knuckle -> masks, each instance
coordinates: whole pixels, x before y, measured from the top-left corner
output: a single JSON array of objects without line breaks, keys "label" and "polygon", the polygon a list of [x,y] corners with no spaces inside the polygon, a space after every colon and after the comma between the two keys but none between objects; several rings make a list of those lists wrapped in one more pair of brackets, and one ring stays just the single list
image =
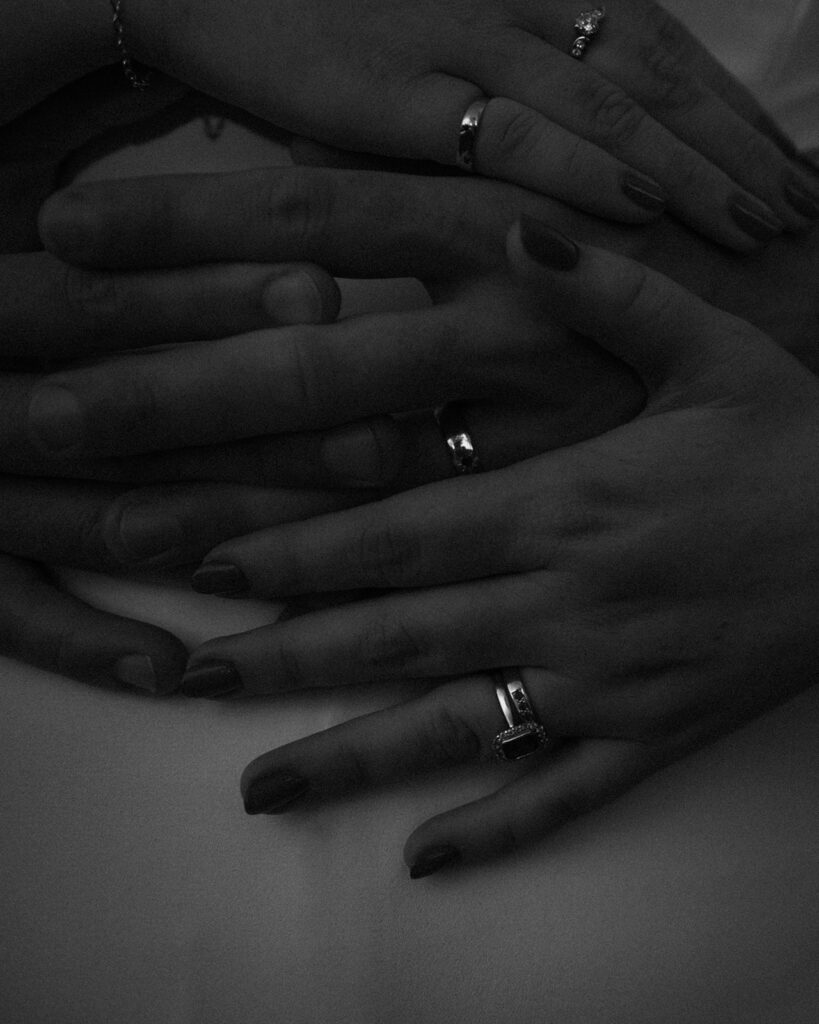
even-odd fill
[{"label": "knuckle", "polygon": [[271,678],[274,688],[284,690],[300,690],[314,687],[320,684],[311,675],[302,652],[288,645],[286,641],[282,641],[271,653],[270,663],[271,667]]},{"label": "knuckle", "polygon": [[373,771],[369,762],[359,751],[354,742],[340,744],[334,753],[334,761],[336,766],[335,777],[335,784],[337,788],[356,790],[370,788],[376,781]]},{"label": "knuckle", "polygon": [[62,271],[61,289],[66,304],[72,315],[79,318],[87,328],[101,330],[110,325],[117,317],[122,307],[122,286],[120,277],[112,273],[100,273],[86,270],[65,264]]},{"label": "knuckle", "polygon": [[278,355],[281,362],[281,370],[276,379],[276,400],[290,410],[299,412],[303,415],[308,412],[326,412],[327,405],[323,400],[322,380],[335,378],[327,366],[322,370],[322,360],[316,354],[314,333],[307,327],[287,328],[277,342]]},{"label": "knuckle", "polygon": [[516,108],[502,120],[491,139],[493,162],[500,166],[529,161],[539,144],[541,137],[542,121],[537,113],[527,108]]},{"label": "knuckle", "polygon": [[426,724],[427,746],[432,763],[444,766],[478,759],[482,746],[482,740],[472,725],[463,717],[456,713],[441,700],[435,700]]},{"label": "knuckle", "polygon": [[688,113],[695,109],[702,98],[702,91],[675,53],[671,52],[663,47],[645,43],[642,47],[641,60],[650,77],[652,92],[652,101],[668,111],[679,113]]},{"label": "knuckle", "polygon": [[393,522],[388,520],[367,525],[360,534],[356,551],[357,563],[367,584],[388,589],[410,585],[412,580],[417,577],[420,568],[422,555],[422,540],[417,534]]},{"label": "knuckle", "polygon": [[408,625],[399,619],[385,617],[375,622],[362,636],[359,643],[359,663],[367,667],[379,677],[389,678],[395,675],[404,675],[408,669],[417,674],[423,674],[417,663],[423,658],[424,652],[422,645]]},{"label": "knuckle", "polygon": [[297,248],[299,258],[309,258],[311,244],[324,237],[332,220],[334,205],[334,194],[330,176],[311,170],[300,169],[291,174],[273,174],[265,178],[260,197],[261,213],[263,220],[275,234]]},{"label": "knuckle", "polygon": [[590,115],[595,132],[605,141],[619,146],[627,144],[638,134],[646,115],[631,99],[625,92],[602,79],[585,86],[585,94],[582,98],[585,106]]}]

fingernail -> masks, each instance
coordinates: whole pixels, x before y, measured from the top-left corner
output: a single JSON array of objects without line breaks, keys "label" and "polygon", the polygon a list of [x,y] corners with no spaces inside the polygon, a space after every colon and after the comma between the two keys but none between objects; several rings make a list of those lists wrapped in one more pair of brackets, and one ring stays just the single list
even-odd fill
[{"label": "fingernail", "polygon": [[785,185],[785,194],[790,204],[796,211],[804,216],[814,220],[819,219],[819,191],[812,188],[799,179],[793,178]]},{"label": "fingernail", "polygon": [[142,561],[178,551],[182,548],[184,541],[182,530],[178,519],[170,515],[157,513],[148,506],[133,506],[122,510],[119,521],[119,539],[128,556],[135,560]]},{"label": "fingernail", "polygon": [[86,252],[92,232],[92,224],[90,218],[94,206],[88,202],[87,193],[82,189],[67,189],[52,196],[43,206],[39,220],[40,237],[45,247],[52,252],[78,259]]},{"label": "fingernail", "polygon": [[755,239],[764,242],[768,242],[784,230],[784,226],[765,204],[748,196],[739,196],[733,200],[730,206],[730,212],[736,224],[749,235]]},{"label": "fingernail", "polygon": [[580,255],[580,249],[571,239],[537,219],[524,214],[520,218],[520,237],[524,248],[531,257],[545,266],[557,270],[571,270],[577,265]]},{"label": "fingernail", "polygon": [[274,814],[283,812],[305,794],[309,788],[309,782],[304,777],[288,773],[278,773],[256,779],[249,787],[244,796],[244,804],[246,812],[251,815],[263,813]]},{"label": "fingernail", "polygon": [[667,204],[668,196],[659,184],[647,177],[635,172],[628,172],[624,177],[622,183],[622,191],[629,199],[646,209],[656,212],[662,211]]},{"label": "fingernail", "polygon": [[119,681],[128,686],[150,691],[156,693],[158,689],[158,682],[152,659],[148,656],[143,654],[132,654],[121,657],[114,666],[114,674]]},{"label": "fingernail", "polygon": [[29,430],[33,441],[40,449],[50,454],[62,454],[73,448],[81,441],[84,431],[83,413],[76,397],[69,389],[62,386],[45,384],[36,388],[30,399],[28,413]]},{"label": "fingernail", "polygon": [[447,866],[451,865],[460,860],[461,855],[459,850],[451,846],[445,845],[430,848],[421,852],[410,868],[410,879],[416,879],[428,876]]},{"label": "fingernail", "polygon": [[317,286],[311,275],[305,272],[289,272],[273,279],[263,290],[262,300],[265,311],[273,321],[281,325],[292,325],[321,322],[323,313],[321,296]]},{"label": "fingernail", "polygon": [[212,698],[226,696],[242,689],[241,679],[237,670],[232,664],[225,662],[211,662],[188,668],[185,672],[178,692],[187,697],[194,698]]},{"label": "fingernail", "polygon": [[249,588],[246,578],[241,570],[233,564],[217,562],[210,562],[199,567],[194,573],[191,579],[191,587],[199,593],[220,596],[238,595],[246,592]]}]

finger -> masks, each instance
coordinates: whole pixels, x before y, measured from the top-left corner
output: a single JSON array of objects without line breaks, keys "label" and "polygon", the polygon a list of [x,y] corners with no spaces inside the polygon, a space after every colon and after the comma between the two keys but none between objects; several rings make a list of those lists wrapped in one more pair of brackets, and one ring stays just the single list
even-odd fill
[{"label": "finger", "polygon": [[[547,301],[550,315],[574,330],[594,339],[639,372],[650,392],[674,380],[688,385],[687,399],[692,397],[691,385],[701,379],[712,390],[721,384],[736,390],[758,373],[761,363],[769,360],[770,341],[752,326],[705,303],[668,278],[632,260],[589,246],[580,247],[539,221],[526,217],[511,228],[507,242],[511,267],[534,288],[539,288]],[[723,372],[714,375],[715,367]]]},{"label": "finger", "polygon": [[617,740],[589,739],[566,747],[525,775],[517,777],[490,795],[434,817],[414,831],[405,844],[404,857],[412,878],[424,877],[444,867],[459,863],[467,864],[514,852],[540,840],[576,818],[612,800],[659,768],[664,761],[658,751],[644,744]]},{"label": "finger", "polygon": [[588,140],[656,182],[668,197],[667,209],[703,235],[740,252],[754,251],[780,233],[784,226],[764,201],[734,181],[729,174],[653,118],[640,103],[640,99],[597,72],[587,61],[576,61],[521,30],[511,29],[494,39],[491,58],[478,65],[481,82],[489,95],[511,96],[578,136]]},{"label": "finger", "polygon": [[194,652],[185,675],[184,692],[191,697],[213,696],[213,686],[244,694],[279,693],[295,689],[343,686],[360,683],[441,678],[537,658],[550,639],[560,642],[557,608],[570,597],[571,587],[565,579],[532,575],[528,578],[506,576],[430,589],[398,593],[323,610],[239,635],[213,639]]},{"label": "finger", "polygon": [[[443,304],[431,309],[363,316],[322,327],[283,328],[168,350],[128,354],[112,361],[55,374],[39,381],[28,404],[28,435],[38,451],[63,458],[99,457],[214,443],[268,434],[329,427],[370,415],[428,407],[498,387],[504,363],[518,376],[531,352],[546,360],[549,352],[529,323],[498,352],[497,335],[477,304],[467,309]],[[484,366],[490,359],[495,378],[488,381]]]},{"label": "finger", "polygon": [[547,194],[572,206],[598,216],[628,223],[645,223],[660,216],[664,210],[667,198],[664,190],[657,182],[640,174],[599,147],[522,104],[500,97],[489,101],[482,115],[475,150],[475,167],[482,175],[509,181]]},{"label": "finger", "polygon": [[703,49],[672,15],[655,5],[640,3],[641,13],[625,33],[611,26],[588,51],[586,62],[640,101],[648,113],[766,204],[789,229],[802,230],[819,217],[819,192],[803,171],[759,125],[769,126],[758,105],[752,102],[725,71],[719,75],[717,62],[703,58]]},{"label": "finger", "polygon": [[318,267],[307,264],[262,265],[252,264],[223,264],[131,274],[88,271],[65,265],[44,252],[0,257],[0,324],[3,334],[0,358],[29,360],[68,359],[94,352],[214,338],[277,324],[320,323],[335,319],[340,303],[338,289],[332,278]]},{"label": "finger", "polygon": [[501,197],[488,181],[459,178],[436,179],[433,187],[423,177],[313,168],[268,168],[221,175],[181,175],[79,185],[53,195],[41,209],[40,228],[46,248],[70,262],[112,268],[127,268],[188,265],[210,260],[311,260],[341,277],[453,276],[453,268],[462,267],[464,273],[503,263],[503,239],[509,223],[526,206],[543,202],[513,189]]},{"label": "finger", "polygon": [[125,490],[107,485],[2,477],[3,515],[0,519],[0,549],[18,556],[43,562],[109,572],[158,571],[194,566],[212,545],[232,536],[302,516],[348,507],[357,498],[349,492],[285,491],[234,485],[208,484],[173,485]]},{"label": "finger", "polygon": [[[366,588],[387,589],[414,587],[539,568],[546,563],[563,530],[570,529],[578,499],[570,474],[552,475],[553,484],[544,491],[539,459],[507,470],[443,481],[341,512],[286,525],[230,540],[211,551],[196,573],[192,584],[203,593],[221,593],[222,580],[243,579],[250,593],[279,597],[308,593]],[[520,510],[537,494],[540,512],[538,544],[532,544]],[[480,509],[481,535],[493,537],[492,545],[477,544],[474,530],[466,527],[475,520],[475,509]]]},{"label": "finger", "polygon": [[76,598],[57,589],[40,568],[0,553],[0,653],[59,674],[105,686],[123,685],[158,694],[172,693],[178,685],[186,659],[186,650],[178,639],[162,629],[95,609]]},{"label": "finger", "polygon": [[[254,759],[242,774],[241,788],[248,813],[274,813],[287,808],[280,791],[285,779],[300,781],[299,795],[305,805],[316,804],[441,767],[494,761],[494,737],[509,727],[501,711],[492,677],[482,674],[447,682],[396,706],[361,717],[297,741]],[[604,715],[598,715],[584,688],[545,670],[522,669],[524,681],[537,718],[550,737],[607,737],[606,730],[612,727]],[[552,745],[518,762],[505,762],[508,769],[526,777],[535,765],[548,772],[561,749]],[[623,740],[610,741],[611,748],[628,745]]]}]

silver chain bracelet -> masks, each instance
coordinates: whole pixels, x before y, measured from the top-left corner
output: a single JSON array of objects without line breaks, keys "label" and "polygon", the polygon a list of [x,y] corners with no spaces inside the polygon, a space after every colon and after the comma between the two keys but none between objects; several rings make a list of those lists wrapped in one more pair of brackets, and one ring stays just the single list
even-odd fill
[{"label": "silver chain bracelet", "polygon": [[142,77],[137,73],[132,59],[125,44],[125,30],[121,14],[122,0],[110,0],[113,15],[112,20],[115,35],[116,45],[120,55],[120,61],[124,76],[132,88],[143,90],[149,83],[149,76]]}]

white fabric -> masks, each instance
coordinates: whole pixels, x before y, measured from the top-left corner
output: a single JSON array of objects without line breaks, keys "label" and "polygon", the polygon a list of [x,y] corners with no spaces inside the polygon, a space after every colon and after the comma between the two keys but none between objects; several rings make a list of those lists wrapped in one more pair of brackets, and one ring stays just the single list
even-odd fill
[{"label": "white fabric", "polygon": [[[405,785],[306,815],[248,819],[238,799],[238,774],[261,751],[389,702],[400,694],[351,690],[230,706],[99,692],[13,663],[0,661],[2,772],[0,779],[0,1023],[7,1024],[591,1024],[814,1024],[819,1017],[819,944],[817,846],[819,692],[816,688],[766,718],[662,773],[624,798],[519,857],[410,884],[400,857],[403,840],[418,821],[495,786],[495,772],[474,770]],[[672,5],[766,96],[804,146],[818,146],[816,61],[819,24],[816,4],[754,0],[737,22],[737,4],[693,2]],[[74,574],[74,588],[110,608],[163,623],[193,643],[207,635],[244,629],[270,618],[270,609]],[[265,163],[270,152],[230,127],[224,147],[201,147],[195,130],[181,135],[195,161]],[[132,171],[179,158],[161,147],[127,156]],[[794,74],[779,71],[785,55]]]}]

